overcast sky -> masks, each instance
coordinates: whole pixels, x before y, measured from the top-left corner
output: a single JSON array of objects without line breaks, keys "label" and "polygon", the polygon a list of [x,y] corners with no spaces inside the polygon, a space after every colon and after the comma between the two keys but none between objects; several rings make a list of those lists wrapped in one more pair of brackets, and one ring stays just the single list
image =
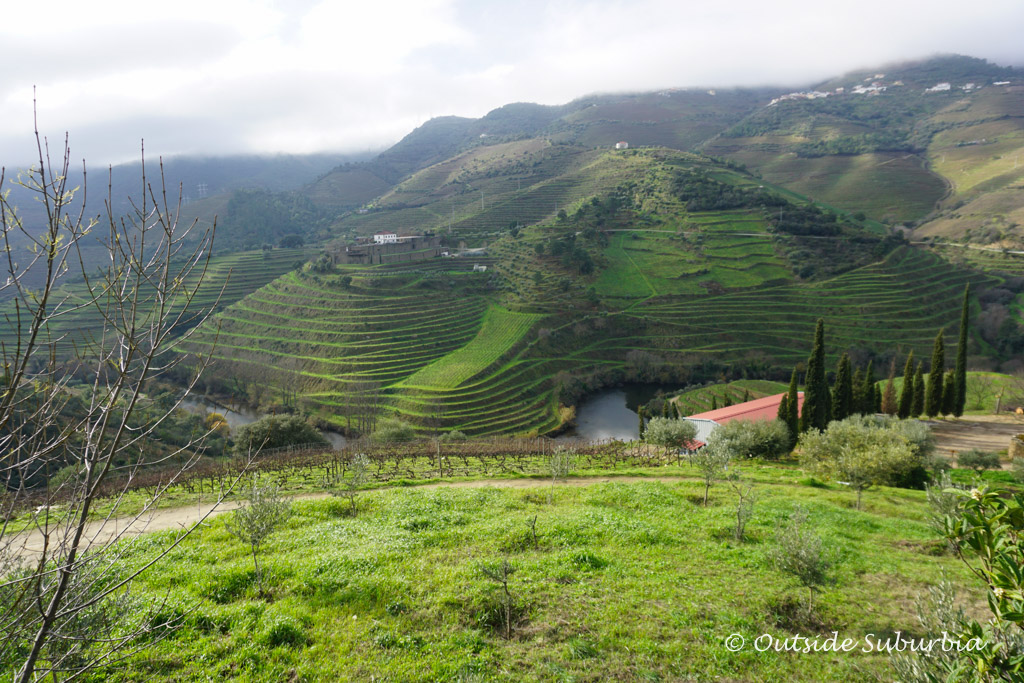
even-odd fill
[{"label": "overcast sky", "polygon": [[475,117],[511,101],[562,103],[589,93],[674,87],[809,83],[854,68],[943,52],[969,54],[1004,64],[1024,64],[1024,1],[878,0],[734,0],[720,4],[704,0],[499,0],[177,0],[173,3],[132,0],[51,0],[39,5],[21,0],[0,1],[0,165],[17,166],[32,158],[32,88],[36,85],[40,127],[53,141],[69,131],[74,157],[100,163],[137,159],[140,138],[146,138],[147,154],[348,151],[388,146],[430,117],[451,114]]}]

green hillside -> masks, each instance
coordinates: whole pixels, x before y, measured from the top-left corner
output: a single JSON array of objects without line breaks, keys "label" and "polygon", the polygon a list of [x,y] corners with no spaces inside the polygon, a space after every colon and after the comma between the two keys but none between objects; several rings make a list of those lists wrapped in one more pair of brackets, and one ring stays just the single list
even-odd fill
[{"label": "green hillside", "polygon": [[[984,611],[984,591],[928,525],[929,508],[923,492],[882,487],[867,492],[864,511],[851,509],[851,492],[838,484],[800,485],[793,467],[743,463],[743,474],[757,481],[760,498],[744,542],[734,541],[735,497],[726,485],[713,487],[710,507],[699,506],[703,489],[693,467],[630,471],[652,477],[681,473],[664,481],[618,481],[609,469],[579,484],[512,489],[495,480],[477,488],[397,489],[363,493],[357,518],[339,498],[297,502],[292,519],[260,548],[263,592],[257,586],[251,550],[228,533],[223,519],[212,519],[176,548],[177,531],[148,534],[124,550],[128,567],[139,566],[165,547],[169,555],[135,584],[132,595],[141,608],[153,606],[152,623],[181,625],[98,670],[102,680],[237,678],[254,681],[311,680],[490,681],[616,680],[871,681],[894,678],[890,653],[855,650],[848,654],[729,651],[722,642],[732,632],[752,643],[762,633],[790,643],[794,634],[838,629],[844,639],[893,638],[893,632],[917,633],[912,603],[927,585],[948,580],[969,608]],[[840,560],[828,575],[836,580],[815,594],[815,621],[802,617],[807,590],[764,559],[796,505],[811,510],[813,529]],[[511,638],[504,637],[500,586],[482,571],[499,565],[504,557],[515,570],[508,583],[514,606]]]},{"label": "green hillside", "polygon": [[[211,258],[202,283],[188,307],[190,314],[197,316],[218,310],[244,297],[305,261],[311,252],[305,248],[240,252]],[[61,301],[60,310],[66,311],[52,319],[55,323],[43,332],[54,342],[61,353],[74,351],[77,344],[98,340],[105,326],[104,314],[97,305],[82,305],[88,300],[83,284],[70,283],[54,292],[53,301]],[[0,343],[12,348],[18,337],[17,311],[11,301],[0,303]],[[140,316],[147,310],[146,291],[141,290]],[[183,320],[182,332],[195,325],[196,319]],[[184,306],[184,296],[172,308]],[[199,276],[198,268],[193,274],[193,281]]]},{"label": "green hillside", "polygon": [[[632,147],[656,147],[700,152],[746,166],[763,180],[840,210],[863,213],[879,222],[916,226],[920,236],[937,236],[980,243],[1015,243],[1024,214],[1016,191],[1024,169],[1017,158],[1021,150],[1024,85],[1020,72],[978,59],[949,55],[851,73],[789,92],[775,88],[745,89],[669,89],[658,92],[587,96],[557,107],[515,102],[479,118],[443,117],[428,121],[372,161],[339,166],[303,191],[321,209],[339,214],[334,227],[344,233],[368,233],[379,229],[459,227],[480,243],[505,221],[532,223],[554,214],[558,206],[579,199],[570,187],[542,185],[567,171],[560,165],[585,164],[590,154],[624,141]],[[497,169],[487,158],[501,156],[510,167],[496,176]],[[448,206],[425,206],[447,197]],[[485,205],[480,213],[469,206],[474,201]],[[348,212],[370,205],[370,214]],[[483,166],[491,175],[483,177],[474,171]]]},{"label": "green hillside", "polygon": [[[1014,224],[1016,203],[1005,191],[1021,176],[1014,164],[1021,137],[1021,76],[1015,71],[967,57],[950,56],[849,74],[787,96],[757,110],[719,136],[701,144],[702,151],[742,163],[769,180],[836,207],[863,212],[876,219],[892,223],[923,223],[921,234],[979,238],[982,228]],[[1008,79],[1011,85],[993,85]]]},{"label": "green hillside", "polygon": [[[229,307],[180,347],[212,354],[224,365],[225,390],[271,404],[287,394],[336,427],[364,431],[376,415],[399,415],[425,432],[455,428],[470,434],[547,432],[561,427],[570,406],[591,388],[622,381],[707,381],[725,369],[784,377],[792,364],[805,358],[815,319],[825,317],[832,348],[861,348],[871,351],[914,348],[925,353],[938,328],[956,322],[963,285],[997,280],[868,231],[856,221],[794,200],[746,174],[695,155],[660,149],[633,151],[588,150],[532,140],[474,149],[417,173],[378,200],[375,212],[343,218],[338,227],[361,233],[388,227],[400,232],[437,230],[451,243],[487,244],[487,254],[373,266],[339,265],[322,274],[309,269],[288,274]],[[543,195],[552,207],[522,216]]]}]

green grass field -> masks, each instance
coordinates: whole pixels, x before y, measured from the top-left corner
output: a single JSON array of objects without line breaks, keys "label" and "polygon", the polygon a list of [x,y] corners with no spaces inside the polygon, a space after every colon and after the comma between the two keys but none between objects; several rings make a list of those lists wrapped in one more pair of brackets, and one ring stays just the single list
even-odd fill
[{"label": "green grass field", "polygon": [[462,384],[489,367],[512,349],[542,316],[509,311],[492,305],[485,313],[480,331],[470,342],[417,372],[402,382],[403,386],[421,388],[453,388]]},{"label": "green grass field", "polygon": [[[918,632],[912,601],[942,577],[954,581],[971,607],[981,606],[981,589],[928,528],[923,492],[881,488],[866,493],[864,511],[853,510],[853,494],[832,485],[803,486],[786,466],[751,466],[760,496],[744,542],[732,539],[735,497],[726,485],[713,487],[710,508],[699,506],[702,487],[697,480],[593,483],[583,487],[538,483],[538,488],[403,489],[362,494],[359,517],[346,516],[346,504],[336,498],[296,504],[294,517],[259,551],[269,597],[257,595],[250,551],[226,532],[222,517],[186,541],[135,585],[136,612],[155,605],[154,625],[178,617],[184,626],[101,673],[95,680],[177,679],[462,681],[647,680],[873,681],[894,676],[887,654],[787,654],[725,649],[724,639],[737,632],[749,643],[765,632],[776,638],[839,631],[841,636],[860,639]],[[793,618],[807,591],[775,569],[770,559],[777,525],[798,506],[804,506],[837,562],[829,583],[817,596],[815,626],[803,626]],[[509,585],[514,605],[512,638],[503,638],[498,586],[481,571],[505,558],[515,567]],[[128,555],[128,565],[137,565],[177,537],[173,531],[140,538]],[[527,525],[536,518],[536,547]]]}]

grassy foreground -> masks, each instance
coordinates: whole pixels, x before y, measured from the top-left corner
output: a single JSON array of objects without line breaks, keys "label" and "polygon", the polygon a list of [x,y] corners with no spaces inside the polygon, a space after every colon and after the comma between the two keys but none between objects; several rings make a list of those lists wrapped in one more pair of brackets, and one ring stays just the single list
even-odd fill
[{"label": "grassy foreground", "polygon": [[[726,484],[714,486],[709,508],[699,506],[703,487],[696,481],[603,482],[510,489],[490,487],[381,490],[360,495],[361,514],[352,518],[341,499],[325,499],[295,504],[295,514],[260,552],[269,596],[258,596],[249,549],[227,533],[223,516],[189,539],[136,585],[136,599],[160,606],[153,625],[178,617],[184,627],[100,675],[103,680],[167,679],[448,681],[489,680],[875,680],[892,676],[887,654],[754,652],[749,644],[760,634],[811,636],[838,630],[841,638],[889,637],[897,630],[920,638],[913,608],[914,597],[945,576],[961,586],[969,603],[982,597],[928,526],[923,492],[875,488],[866,493],[864,511],[853,510],[853,495],[842,487],[799,484],[790,468],[757,467],[759,500],[744,543],[732,539],[736,497]],[[814,525],[839,558],[833,582],[818,596],[813,620],[801,616],[806,590],[774,569],[769,559],[776,527],[798,504],[808,507]],[[517,606],[512,638],[503,638],[499,586],[481,572],[508,557],[516,570],[509,583]],[[175,537],[169,532],[141,537],[129,559],[139,563]],[[747,648],[729,652],[723,641],[734,632],[746,637]],[[527,522],[536,516],[537,547]]]}]

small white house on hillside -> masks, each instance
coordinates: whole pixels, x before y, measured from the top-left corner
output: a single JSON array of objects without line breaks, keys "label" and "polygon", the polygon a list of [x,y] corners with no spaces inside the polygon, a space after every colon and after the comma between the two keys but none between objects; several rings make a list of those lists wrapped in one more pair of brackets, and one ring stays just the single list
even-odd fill
[{"label": "small white house on hillside", "polygon": [[374,243],[379,244],[383,244],[398,243],[398,236],[396,232],[377,232],[373,236]]}]

